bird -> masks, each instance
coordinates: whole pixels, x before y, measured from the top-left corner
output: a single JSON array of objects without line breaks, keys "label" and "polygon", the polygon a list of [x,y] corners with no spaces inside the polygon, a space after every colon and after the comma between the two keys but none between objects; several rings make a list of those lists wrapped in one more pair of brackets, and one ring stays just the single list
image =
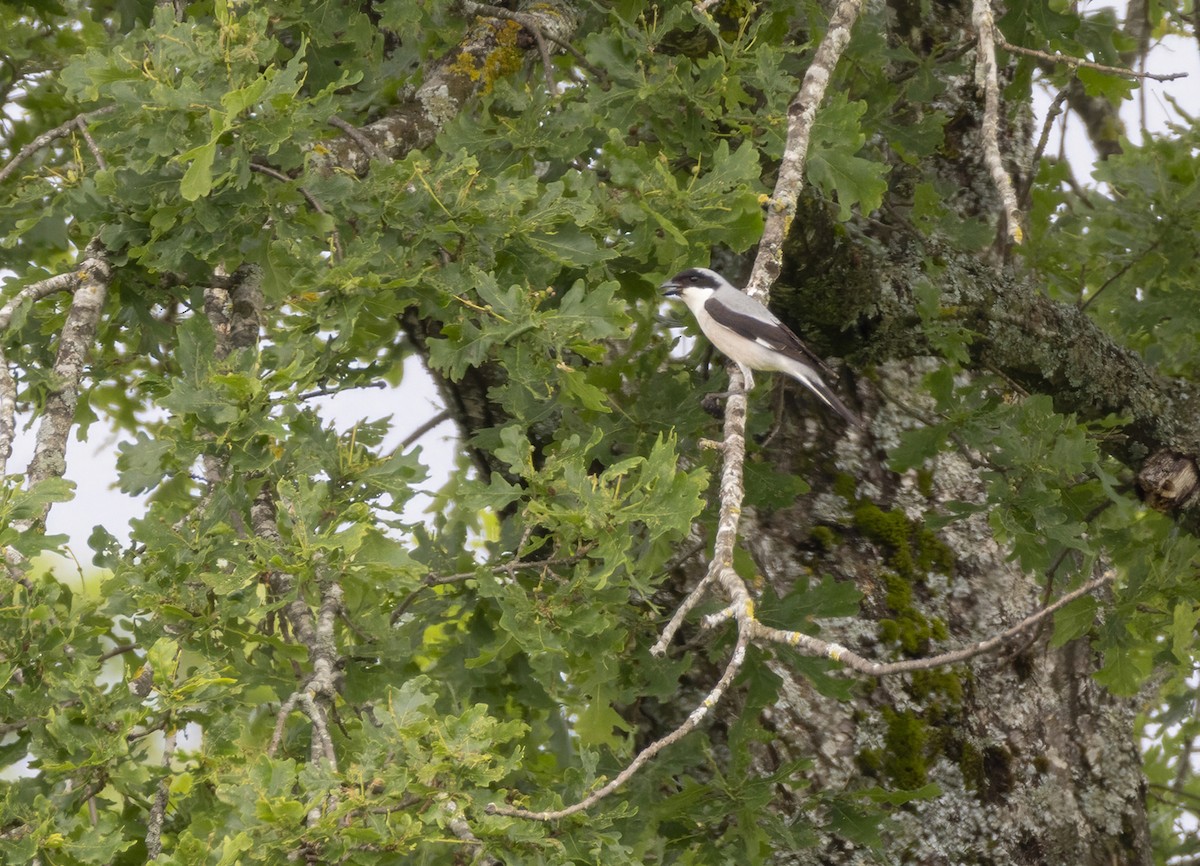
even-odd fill
[{"label": "bird", "polygon": [[714,346],[739,366],[744,378],[746,392],[754,387],[753,370],[782,372],[797,380],[826,405],[854,427],[861,428],[863,423],[824,382],[819,371],[829,369],[797,336],[764,305],[735,287],[717,272],[706,268],[688,268],[666,281],[660,287],[664,296],[680,298],[691,310],[701,330]]}]

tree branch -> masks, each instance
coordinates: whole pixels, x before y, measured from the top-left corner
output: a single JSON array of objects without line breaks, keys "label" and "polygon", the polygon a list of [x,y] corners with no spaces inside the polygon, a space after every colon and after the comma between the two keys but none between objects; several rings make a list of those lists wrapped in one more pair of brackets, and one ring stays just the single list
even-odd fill
[{"label": "tree branch", "polygon": [[[392,612],[389,622],[394,625],[407,610],[423,590],[431,587],[447,585],[475,578],[480,574],[479,570],[445,575],[428,575]],[[516,570],[533,569],[538,568],[545,569],[560,565],[569,565],[578,562],[585,556],[592,545],[587,545],[574,554],[562,557],[539,560],[522,561],[515,559],[509,562],[495,565],[490,568],[492,573],[507,572],[511,578]],[[522,546],[518,544],[517,551]]]},{"label": "tree branch", "polygon": [[[291,183],[294,179],[272,167],[261,163],[252,161],[248,164],[252,171],[265,175],[284,183]],[[297,185],[296,189],[305,199],[313,211],[328,217],[328,212],[317,198],[304,185]],[[345,256],[339,233],[335,222],[330,231],[330,236],[337,259],[340,260]]]},{"label": "tree branch", "polygon": [[357,129],[335,114],[329,118],[328,123],[342,131],[361,148],[366,156],[386,164],[392,162],[387,154]]},{"label": "tree branch", "polygon": [[162,832],[169,800],[170,765],[176,745],[177,731],[173,729],[166,733],[163,746],[162,765],[167,774],[158,782],[153,804],[148,817],[146,838],[147,858],[150,862],[157,859],[162,852]]},{"label": "tree branch", "polygon": [[1132,69],[1101,64],[1057,53],[1051,53],[1035,49],[1014,45],[1004,40],[993,24],[996,43],[1002,50],[1035,58],[1051,63],[1064,65],[1073,69],[1084,68],[1106,73],[1139,79],[1147,79],[1164,82],[1187,77],[1188,73],[1182,72],[1163,74],[1140,72]]},{"label": "tree branch", "polygon": [[1004,167],[999,144],[1000,104],[1000,92],[995,47],[995,25],[990,0],[973,0],[973,23],[977,32],[978,46],[976,78],[983,88],[985,101],[981,132],[983,138],[984,160],[988,168],[1004,209],[1007,236],[1013,243],[1020,244],[1024,238],[1017,198],[1011,178]]},{"label": "tree branch", "polygon": [[537,20],[527,13],[510,11],[501,7],[473,2],[473,0],[461,0],[464,10],[469,14],[499,18],[516,22],[533,35],[541,56],[547,91],[551,95],[558,91],[553,76],[553,68],[549,50]]},{"label": "tree branch", "polygon": [[[512,47],[501,42],[505,32],[495,19],[479,18],[468,30],[461,42],[427,70],[422,82],[410,99],[400,104],[388,115],[358,129],[361,139],[335,138],[322,142],[327,164],[362,175],[369,169],[372,152],[362,141],[369,141],[378,152],[390,159],[402,158],[409,151],[429,146],[446,123],[456,115],[464,103],[492,81],[497,69],[508,69],[502,54],[511,53]],[[576,26],[576,15],[570,4],[561,0],[531,4],[524,12],[545,38],[558,44],[567,41]]]},{"label": "tree branch", "polygon": [[[102,246],[95,240],[84,250],[84,258],[74,276],[77,280],[70,309],[60,337],[58,352],[52,372],[55,389],[47,398],[36,438],[34,455],[27,470],[26,482],[30,488],[51,477],[61,477],[65,471],[65,452],[77,405],[86,358],[94,338],[107,296],[112,271]],[[44,522],[50,506],[47,502],[29,525],[40,525]]]},{"label": "tree branch", "polygon": [[473,862],[483,866],[506,866],[503,861],[486,853],[482,841],[474,834],[469,825],[462,816],[458,804],[452,800],[448,800],[443,808],[451,817],[447,825],[453,834],[465,843],[476,849],[477,853]]},{"label": "tree branch", "polygon": [[799,194],[804,185],[804,172],[807,154],[816,114],[840,57],[849,41],[851,30],[861,10],[863,0],[841,0],[830,19],[829,27],[821,41],[805,74],[798,92],[788,109],[788,133],[775,187],[768,204],[764,231],[746,290],[748,294],[765,303],[770,289],[781,273],[785,241],[796,213]]},{"label": "tree branch", "polygon": [[325,396],[330,396],[355,390],[368,389],[386,389],[389,385],[384,381],[375,381],[343,386],[325,386],[297,394],[295,399],[299,401],[305,401]]},{"label": "tree branch", "polygon": [[[336,580],[325,587],[320,608],[313,627],[303,618],[305,635],[311,627],[311,635],[304,639],[300,628],[296,628],[296,635],[308,648],[313,670],[303,685],[286,700],[279,711],[268,754],[273,756],[281,742],[287,717],[298,705],[311,722],[312,732],[310,759],[315,762],[324,759],[333,770],[337,770],[336,752],[328,726],[326,707],[335,698],[338,691],[337,652],[335,627],[345,594]],[[311,613],[305,604],[304,609],[310,619]]]},{"label": "tree branch", "polygon": [[1067,101],[1069,94],[1068,88],[1063,88],[1056,95],[1049,106],[1035,150],[1030,162],[1029,172],[1020,194],[1020,206],[1027,208],[1031,199],[1032,189],[1037,176],[1040,161],[1045,151],[1054,122],[1061,113],[1063,104]]},{"label": "tree branch", "polygon": [[[60,125],[39,135],[23,147],[0,171],[0,183],[4,182],[24,160],[53,141],[68,135],[74,130],[84,130],[86,122],[97,117],[111,113],[116,110],[116,106],[107,106],[82,113]],[[85,139],[93,150],[102,168],[104,167],[103,159],[90,136],[85,133]]]},{"label": "tree branch", "polygon": [[[7,472],[7,461],[12,453],[12,446],[15,439],[16,383],[8,367],[1,343],[0,345],[0,478]],[[8,329],[17,310],[26,303],[33,303],[55,293],[63,291],[74,291],[80,280],[80,271],[76,270],[69,273],[57,275],[25,287],[6,302],[0,310],[0,333]]]},{"label": "tree branch", "polygon": [[77,116],[75,124],[101,170],[106,170],[108,166],[103,154],[94,138],[91,134],[85,118]]},{"label": "tree branch", "polygon": [[405,451],[414,444],[427,433],[451,418],[451,413],[447,410],[442,410],[420,425],[402,441],[399,447],[399,451]]},{"label": "tree branch", "polygon": [[576,803],[562,809],[537,812],[490,803],[485,810],[490,814],[494,814],[543,821],[552,821],[584,811],[617,790],[662,750],[680,740],[697,728],[721,699],[744,662],[749,640],[748,634],[739,633],[738,640],[730,659],[721,678],[700,704],[694,708],[682,725],[645,748],[612,780]]},{"label": "tree branch", "polygon": [[576,62],[604,84],[609,80],[606,72],[595,66],[565,38],[561,38],[553,33],[543,33],[541,25],[537,17],[529,12],[513,12],[498,6],[473,2],[469,0],[464,0],[464,10],[470,14],[490,16],[514,20],[530,31],[538,41],[538,45],[546,72],[547,84],[553,94],[555,88],[551,76],[550,55],[544,44],[544,39],[552,42],[570,54]]},{"label": "tree branch", "polygon": [[[987,639],[953,651],[929,657],[887,663],[871,661],[836,643],[828,642],[800,632],[775,629],[755,621],[752,630],[755,637],[797,648],[809,655],[827,657],[863,674],[879,677],[952,665],[992,651],[1029,629],[1076,599],[1107,585],[1115,579],[1115,570],[1109,569],[1099,577],[1086,583],[1002,632]],[[705,622],[705,626],[716,625],[715,615]]]}]

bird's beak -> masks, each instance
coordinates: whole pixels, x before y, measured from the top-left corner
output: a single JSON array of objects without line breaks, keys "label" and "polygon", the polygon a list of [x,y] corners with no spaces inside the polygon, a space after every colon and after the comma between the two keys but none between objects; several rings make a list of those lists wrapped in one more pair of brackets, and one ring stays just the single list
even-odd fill
[{"label": "bird's beak", "polygon": [[669,279],[660,286],[661,293],[665,296],[678,296],[680,292],[680,286],[672,280]]}]

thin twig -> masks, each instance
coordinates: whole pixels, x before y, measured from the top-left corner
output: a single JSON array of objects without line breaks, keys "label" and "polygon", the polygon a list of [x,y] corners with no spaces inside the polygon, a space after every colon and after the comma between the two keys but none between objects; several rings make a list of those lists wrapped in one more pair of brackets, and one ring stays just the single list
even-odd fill
[{"label": "thin twig", "polygon": [[1038,171],[1040,161],[1045,151],[1054,122],[1061,113],[1063,106],[1069,97],[1069,88],[1064,87],[1056,95],[1049,106],[1033,156],[1029,164],[1030,169],[1020,194],[1020,206],[1025,209],[1029,207],[1032,190]]},{"label": "thin twig", "polygon": [[271,740],[269,744],[267,753],[268,757],[274,757],[282,741],[287,718],[295,708],[300,698],[300,692],[296,691],[283,702],[277,714],[275,726]]},{"label": "thin twig", "polygon": [[987,639],[951,652],[925,658],[886,663],[871,661],[838,644],[821,640],[800,632],[777,629],[755,622],[755,636],[770,641],[795,647],[809,655],[827,657],[863,674],[878,677],[952,665],[991,651],[1023,632],[1078,598],[1110,583],[1116,578],[1115,570],[1110,568],[1101,576],[1086,583],[1002,632]]},{"label": "thin twig", "polygon": [[[925,427],[930,428],[942,425],[945,421],[944,417],[930,415],[907,402],[881,381],[875,384],[876,388],[889,404],[897,407],[905,414],[918,421]],[[976,455],[957,430],[947,429],[946,436],[955,446],[960,456],[976,469],[995,468],[995,464],[983,457]]]},{"label": "thin twig", "polygon": [[1058,53],[1052,53],[1014,45],[1003,39],[998,29],[994,29],[998,48],[1008,52],[1028,56],[1073,68],[1084,68],[1106,73],[1139,79],[1147,79],[1164,82],[1186,77],[1188,73],[1184,72],[1161,74],[1142,72],[1128,68],[1105,65]]},{"label": "thin twig", "polygon": [[426,434],[444,422],[451,419],[453,414],[448,410],[442,410],[422,424],[406,437],[400,444],[399,449],[401,452],[405,451]]},{"label": "thin twig", "polygon": [[[285,183],[292,183],[295,179],[271,167],[257,162],[250,162],[249,166],[251,170],[268,176]],[[321,203],[305,186],[297,184],[296,188],[302,195],[313,210],[322,215],[328,216],[328,213]],[[344,258],[344,252],[336,225],[331,228],[331,238],[338,261]]]},{"label": "thin twig", "polygon": [[98,165],[101,170],[106,170],[108,166],[103,154],[88,128],[86,120],[82,117],[76,117],[76,125],[81,135],[84,139]]},{"label": "thin twig", "polygon": [[[424,578],[419,586],[413,590],[409,594],[393,611],[390,617],[390,623],[394,625],[408,609],[416,598],[423,590],[438,586],[452,584],[479,577],[480,570],[443,575],[429,575]],[[522,561],[517,560],[492,566],[490,570],[493,574],[507,572],[511,575],[518,569],[550,568],[562,565],[572,565],[581,560],[593,546],[587,544],[579,551],[569,556],[539,560]]]},{"label": "thin twig", "polygon": [[138,727],[133,728],[126,736],[127,743],[134,743],[166,727],[167,720],[165,717],[148,728]]},{"label": "thin twig", "polygon": [[708,590],[714,579],[714,575],[711,568],[678,606],[668,624],[664,627],[658,640],[650,649],[650,653],[658,658],[664,656],[685,618],[707,594]]},{"label": "thin twig", "polygon": [[[1057,571],[1070,555],[1076,551],[1065,545],[1045,572],[1045,587],[1042,597],[1042,606],[1047,605],[1051,603]],[[1008,649],[1005,655],[1009,658],[1015,658],[1021,656],[1040,639],[1044,627],[1044,623],[1039,628],[1030,630],[1023,641],[1016,643]],[[1093,508],[1084,516],[1083,523],[1088,526],[1113,504],[1112,500],[1105,500]]]},{"label": "thin twig", "polygon": [[54,140],[70,134],[73,130],[81,128],[79,124],[100,116],[116,111],[116,106],[113,105],[82,113],[57,127],[39,135],[23,147],[18,152],[0,171],[0,183],[4,182],[21,163],[31,155]]},{"label": "thin twig", "polygon": [[612,780],[573,805],[561,809],[537,812],[490,803],[485,810],[490,814],[494,814],[543,821],[552,821],[584,811],[617,790],[663,749],[681,740],[699,726],[721,699],[744,662],[749,641],[749,632],[739,634],[735,648],[720,679],[714,687],[680,726],[644,749]]},{"label": "thin twig", "polygon": [[298,394],[296,400],[304,401],[324,396],[329,396],[339,394],[348,391],[364,389],[382,389],[387,387],[387,383],[382,381],[377,381],[346,386],[332,386],[322,387],[311,391]]},{"label": "thin twig", "polygon": [[138,648],[136,644],[126,644],[117,646],[100,655],[97,660],[97,664],[102,664],[106,661],[117,656],[136,650]]},{"label": "thin twig", "polygon": [[1004,166],[999,144],[1000,110],[1000,92],[995,47],[995,25],[990,0],[973,0],[972,20],[976,29],[978,42],[976,69],[976,77],[984,92],[984,114],[981,126],[984,161],[991,175],[1004,210],[1007,236],[1015,244],[1022,244],[1023,238],[1018,201],[1010,176]]},{"label": "thin twig", "polygon": [[1101,293],[1112,285],[1131,269],[1134,265],[1138,263],[1157,248],[1161,242],[1161,238],[1156,238],[1140,255],[1127,262],[1114,274],[1109,278],[1093,293],[1079,304],[1079,309],[1085,311],[1096,299]]}]

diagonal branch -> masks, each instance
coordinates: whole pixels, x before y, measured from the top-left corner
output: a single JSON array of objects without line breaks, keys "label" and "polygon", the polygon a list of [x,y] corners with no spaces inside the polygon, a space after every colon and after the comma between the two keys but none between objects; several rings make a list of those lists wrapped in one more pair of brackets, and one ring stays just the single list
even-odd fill
[{"label": "diagonal branch", "polygon": [[[256,161],[250,161],[249,166],[250,170],[267,176],[284,183],[290,183],[294,180],[286,174],[272,167]],[[304,185],[297,185],[296,189],[302,195],[313,211],[324,216],[330,216],[320,201]],[[339,233],[336,227],[336,221],[331,218],[332,227],[330,233],[336,259],[340,261],[345,256]]]},{"label": "diagonal branch", "polygon": [[1039,164],[1045,151],[1054,122],[1062,111],[1062,107],[1069,97],[1069,88],[1063,88],[1054,98],[1048,108],[1037,144],[1029,164],[1030,168],[1026,180],[1021,189],[1019,203],[1022,207],[1028,207],[1031,199],[1032,189],[1037,177]]},{"label": "diagonal branch", "polygon": [[84,139],[97,163],[98,167],[102,170],[108,169],[107,161],[97,143],[91,134],[85,117],[81,116],[76,118],[75,124],[80,134]]},{"label": "diagonal branch", "polygon": [[[106,299],[112,274],[104,249],[96,239],[84,250],[84,258],[73,276],[76,280],[71,307],[61,334],[57,356],[52,371],[55,389],[47,398],[36,438],[34,455],[28,468],[26,481],[29,488],[49,478],[62,476],[65,472],[65,455],[69,433],[73,424],[86,358],[96,332]],[[43,524],[50,505],[46,502],[29,525]]]},{"label": "diagonal branch", "polygon": [[[0,171],[0,183],[4,182],[24,160],[53,141],[71,134],[75,130],[83,130],[86,122],[92,119],[115,111],[117,106],[107,106],[102,108],[82,113],[60,125],[39,135],[23,147]],[[96,147],[94,152],[103,168],[103,158]],[[85,139],[92,148],[95,143],[85,132]]]},{"label": "diagonal branch", "polygon": [[996,29],[998,47],[1005,51],[1035,58],[1051,63],[1065,65],[1072,69],[1083,68],[1121,76],[1165,82],[1187,77],[1188,73],[1183,72],[1160,74],[1139,71],[1127,68],[1101,64],[1066,55],[1013,45],[1003,38]]},{"label": "diagonal branch", "polygon": [[789,107],[787,137],[774,191],[768,204],[763,234],[746,291],[765,304],[769,290],[781,273],[785,240],[795,215],[800,191],[804,185],[804,172],[809,144],[816,114],[841,55],[849,41],[852,28],[862,8],[862,0],[841,0],[830,19],[829,27],[817,48],[812,61],[805,73],[799,91]]},{"label": "diagonal branch", "polygon": [[[519,559],[490,566],[492,573],[507,573],[511,579],[516,570],[533,569],[540,569],[544,572],[554,567],[575,564],[584,558],[593,545],[588,544],[573,554],[541,560],[523,561]],[[447,585],[476,578],[480,575],[480,570],[444,575],[427,575],[416,588],[412,590],[392,612],[388,622],[394,626],[424,589]]]},{"label": "diagonal branch", "polygon": [[700,704],[695,708],[682,725],[645,748],[616,776],[606,784],[576,803],[562,809],[537,812],[489,803],[486,812],[493,814],[543,821],[552,821],[584,811],[617,790],[662,750],[680,740],[697,728],[721,699],[744,662],[749,640],[749,634],[739,633],[737,643],[721,678]]},{"label": "diagonal branch", "polygon": [[387,154],[358,130],[339,116],[335,115],[329,118],[327,122],[340,130],[345,134],[361,148],[366,156],[385,164],[392,162]]},{"label": "diagonal branch", "polygon": [[[1115,571],[1110,568],[1100,576],[1082,585],[1000,633],[977,643],[949,652],[930,657],[886,663],[872,661],[836,643],[828,642],[800,632],[772,628],[755,621],[753,628],[754,636],[761,639],[794,647],[809,655],[827,657],[863,674],[879,677],[952,665],[995,650],[1077,599],[1109,584],[1115,579]],[[716,621],[718,614],[709,619]]]}]

